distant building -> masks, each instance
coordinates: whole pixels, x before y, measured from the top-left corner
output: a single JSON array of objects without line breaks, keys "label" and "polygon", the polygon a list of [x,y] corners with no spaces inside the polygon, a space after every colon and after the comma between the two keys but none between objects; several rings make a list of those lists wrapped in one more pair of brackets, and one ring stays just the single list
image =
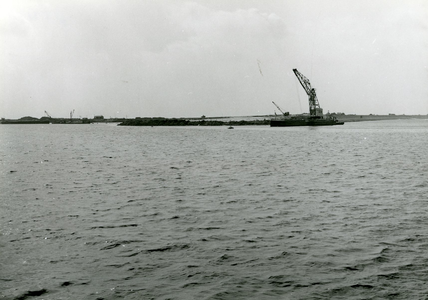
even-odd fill
[{"label": "distant building", "polygon": [[103,120],[104,118],[104,116],[102,115],[101,115],[94,116],[94,119],[99,119]]}]

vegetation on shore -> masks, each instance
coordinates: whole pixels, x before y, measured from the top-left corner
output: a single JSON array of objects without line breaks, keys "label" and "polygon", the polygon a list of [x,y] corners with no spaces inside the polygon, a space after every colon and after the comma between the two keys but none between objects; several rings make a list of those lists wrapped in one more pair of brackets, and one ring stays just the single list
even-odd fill
[{"label": "vegetation on shore", "polygon": [[206,119],[198,120],[181,119],[173,118],[137,118],[135,119],[129,119],[125,120],[117,125],[122,126],[222,126],[257,125],[269,125],[270,120],[268,119],[247,121],[243,120],[239,121],[234,121],[204,120]]},{"label": "vegetation on shore", "polygon": [[[239,120],[240,117],[207,117],[203,116],[199,118],[175,118],[153,117],[121,118],[105,118],[102,116],[96,116],[93,118],[59,118],[41,117],[40,119],[28,116],[17,119],[9,119],[1,118],[0,124],[78,124],[101,123],[119,123],[118,126],[228,126],[263,125],[269,125],[272,118],[280,118],[283,116],[264,115],[259,116],[243,116],[243,120]],[[346,114],[342,113],[334,114],[329,114],[335,117],[339,121],[347,123],[348,122],[372,121],[405,119],[428,119],[428,115],[397,115],[393,114],[383,115],[378,115],[372,114],[366,115]]]},{"label": "vegetation on shore", "polygon": [[[199,119],[171,118],[144,118],[126,119],[117,125],[122,126],[231,126],[254,125],[269,125],[270,121],[273,116],[264,116],[267,117],[263,119],[241,120],[239,121],[235,120],[231,120],[226,117],[222,118],[225,121],[217,120],[221,118],[212,119],[205,118]],[[427,119],[428,115],[396,115],[392,114],[386,115],[357,115],[333,114],[339,121],[348,122],[373,121],[403,119],[415,119],[413,118]]]}]

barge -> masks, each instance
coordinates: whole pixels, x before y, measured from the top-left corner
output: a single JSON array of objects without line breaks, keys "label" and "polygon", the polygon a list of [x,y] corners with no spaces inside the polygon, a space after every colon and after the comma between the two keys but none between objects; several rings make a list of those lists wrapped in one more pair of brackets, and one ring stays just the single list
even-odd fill
[{"label": "barge", "polygon": [[328,118],[309,118],[289,117],[291,118],[275,119],[270,120],[270,125],[271,127],[275,127],[308,126],[324,126],[343,125],[344,123],[343,121],[339,121],[335,118],[334,117]]},{"label": "barge", "polygon": [[343,125],[345,122],[338,121],[335,117],[327,114],[326,118],[323,114],[323,110],[320,106],[316,94],[315,89],[311,87],[309,79],[307,78],[296,69],[292,69],[307,94],[309,98],[309,115],[296,115],[292,116],[287,112],[283,112],[275,102],[272,103],[280,110],[283,115],[279,118],[275,118],[270,120],[270,126],[273,127],[306,126],[322,126]]}]

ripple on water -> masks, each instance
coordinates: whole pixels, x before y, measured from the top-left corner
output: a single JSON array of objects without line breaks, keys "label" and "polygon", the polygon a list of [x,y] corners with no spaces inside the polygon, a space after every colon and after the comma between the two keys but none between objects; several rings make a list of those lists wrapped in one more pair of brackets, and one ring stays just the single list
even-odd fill
[{"label": "ripple on water", "polygon": [[2,144],[0,186],[3,198],[0,211],[2,283],[4,295],[12,300],[39,296],[49,299],[286,299],[423,299],[426,295],[428,237],[425,232],[427,208],[425,202],[428,186],[424,176],[428,168],[425,138],[428,129],[418,120],[411,128],[400,122],[349,124],[340,128],[295,128],[241,127],[231,131],[220,128],[126,128],[100,125],[78,127],[53,125],[40,130],[31,127],[5,127],[0,134]]}]

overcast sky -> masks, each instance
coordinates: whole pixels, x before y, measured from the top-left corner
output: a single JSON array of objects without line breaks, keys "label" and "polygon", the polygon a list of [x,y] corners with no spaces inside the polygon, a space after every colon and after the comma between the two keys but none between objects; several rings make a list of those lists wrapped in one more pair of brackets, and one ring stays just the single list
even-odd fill
[{"label": "overcast sky", "polygon": [[363,114],[428,114],[428,0],[197,0],[193,1],[177,0],[138,1],[128,0],[1,0],[0,8],[0,117],[17,118],[28,115],[36,117],[44,116],[45,109],[52,117],[67,117],[74,108],[76,117],[92,117],[99,114],[108,117],[129,117],[162,116],[167,117],[234,116],[273,114],[276,109],[273,100],[285,111],[292,113],[308,112],[307,97],[292,71],[295,67],[308,78],[317,91],[319,102],[324,111]]}]

